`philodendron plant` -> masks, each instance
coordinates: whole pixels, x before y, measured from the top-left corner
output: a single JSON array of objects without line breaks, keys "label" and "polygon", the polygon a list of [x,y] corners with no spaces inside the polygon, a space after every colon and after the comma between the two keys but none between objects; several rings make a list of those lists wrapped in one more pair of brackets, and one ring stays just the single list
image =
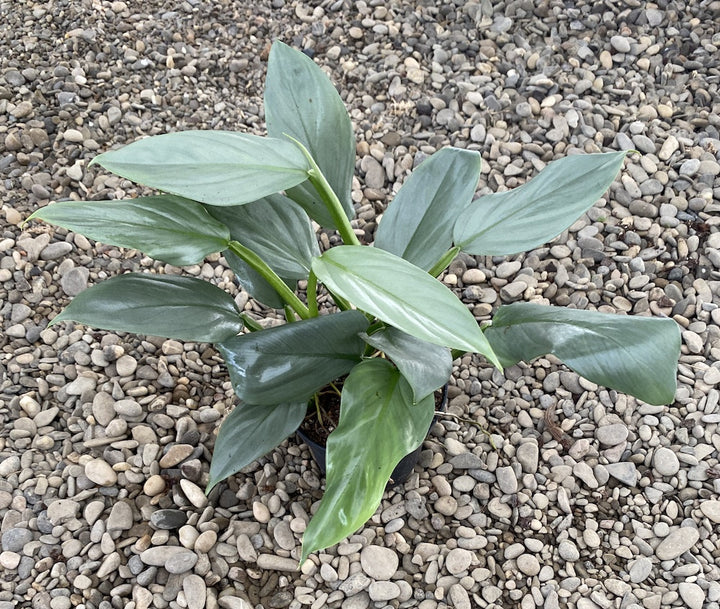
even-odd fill
[{"label": "philodendron plant", "polygon": [[[122,274],[81,292],[51,323],[69,320],[100,328],[213,343],[225,360],[239,403],[220,426],[209,474],[208,489],[270,451],[299,427],[314,396],[324,387],[343,376],[339,422],[327,441],[326,491],[305,531],[301,558],[336,543],[362,526],[377,508],[395,464],[423,441],[434,415],[434,392],[449,380],[454,354],[475,351],[499,368],[551,353],[586,378],[656,405],[673,401],[680,340],[676,322],[520,303],[500,307],[491,324],[479,325],[466,305],[437,278],[460,251],[472,255],[510,255],[538,247],[565,230],[603,195],[623,165],[626,152],[574,155],[553,162],[522,187],[473,199],[480,176],[480,153],[450,146],[433,154],[408,177],[378,224],[374,245],[361,245],[352,226],[351,184],[355,165],[355,143],[350,118],[329,78],[306,56],[277,41],[270,52],[264,101],[268,137],[223,131],[188,131],[150,137],[98,156],[92,162],[135,182],[157,189],[161,194],[119,201],[54,203],[31,215],[108,244],[141,250],[152,257],[178,267],[201,263],[207,255],[220,252],[244,289],[263,305],[285,309],[286,324],[265,329],[222,289],[195,277],[145,272]],[[312,222],[338,232],[343,243],[321,253]],[[319,293],[333,306],[318,306]]]}]

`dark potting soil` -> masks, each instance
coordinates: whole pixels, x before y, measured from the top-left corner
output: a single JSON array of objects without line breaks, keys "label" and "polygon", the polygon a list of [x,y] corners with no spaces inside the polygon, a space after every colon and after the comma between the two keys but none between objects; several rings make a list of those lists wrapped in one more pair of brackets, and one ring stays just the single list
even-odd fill
[{"label": "dark potting soil", "polygon": [[[299,429],[311,440],[321,446],[325,446],[329,435],[338,426],[340,411],[340,396],[334,388],[326,387],[320,393],[317,407],[313,399],[309,402],[306,416]],[[435,391],[435,410],[440,409],[443,399],[443,390]],[[341,390],[342,384],[336,383],[335,387]]]},{"label": "dark potting soil", "polygon": [[330,434],[337,426],[339,421],[340,407],[340,396],[332,387],[327,387],[321,391],[317,407],[313,399],[309,403],[306,417],[300,427],[301,431],[307,435],[311,440],[320,445],[325,446],[327,439]]}]

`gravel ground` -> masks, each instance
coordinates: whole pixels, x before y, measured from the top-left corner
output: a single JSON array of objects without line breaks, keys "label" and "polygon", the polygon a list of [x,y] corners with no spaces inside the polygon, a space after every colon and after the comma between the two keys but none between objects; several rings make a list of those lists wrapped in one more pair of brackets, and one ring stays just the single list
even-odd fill
[{"label": "gravel ground", "polygon": [[[0,359],[0,608],[240,608],[493,607],[607,609],[716,608],[720,606],[720,229],[720,28],[720,1],[544,1],[276,0],[125,0],[0,0],[0,198],[0,309],[3,325]],[[225,369],[210,345],[102,332],[66,324],[48,330],[48,321],[83,288],[124,270],[164,266],[134,252],[101,245],[64,230],[21,223],[33,210],[59,198],[120,198],[138,193],[135,186],[87,164],[95,154],[144,135],[189,128],[225,128],[264,133],[261,98],[267,50],[274,37],[306,50],[333,75],[350,110],[358,136],[357,225],[371,241],[377,216],[414,164],[444,145],[480,149],[485,160],[481,193],[514,187],[569,150],[638,149],[607,196],[552,244],[515,258],[460,258],[444,278],[482,320],[500,303],[524,300],[627,313],[673,316],[684,331],[677,400],[668,407],[652,407],[586,382],[548,357],[498,373],[470,355],[456,362],[449,414],[432,428],[417,470],[403,488],[387,493],[380,509],[362,531],[296,568],[301,536],[323,483],[304,446],[290,441],[204,498],[202,492],[218,422],[234,402]],[[251,311],[259,308],[235,287],[224,261],[217,256],[183,272],[212,279]],[[550,434],[543,415],[549,408],[564,435]]]}]

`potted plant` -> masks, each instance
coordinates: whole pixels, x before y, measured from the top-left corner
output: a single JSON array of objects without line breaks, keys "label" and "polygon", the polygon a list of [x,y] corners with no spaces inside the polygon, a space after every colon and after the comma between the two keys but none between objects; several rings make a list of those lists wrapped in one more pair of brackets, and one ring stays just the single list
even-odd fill
[{"label": "potted plant", "polygon": [[[339,422],[327,441],[327,482],[325,494],[304,535],[302,558],[351,534],[375,512],[395,464],[423,441],[434,415],[433,393],[449,380],[454,355],[475,351],[499,368],[551,352],[584,377],[658,405],[673,401],[680,337],[674,320],[606,314],[523,303],[500,307],[491,324],[480,325],[456,295],[437,278],[460,251],[473,255],[510,255],[540,246],[566,229],[605,192],[623,165],[625,151],[571,156],[551,163],[522,187],[473,200],[480,174],[481,157],[477,152],[447,147],[429,157],[408,177],[379,222],[374,245],[361,244],[352,227],[351,183],[356,162],[352,124],[337,92],[322,70],[304,55],[277,41],[270,52],[265,97],[268,137],[221,131],[188,131],[150,137],[95,157],[94,162],[121,176],[159,190],[161,194],[121,201],[54,203],[31,215],[109,244],[137,249],[174,266],[197,264],[209,254],[222,252],[244,289],[262,304],[285,310],[286,324],[266,329],[245,311],[239,311],[231,295],[206,281],[183,275],[129,273],[103,281],[80,294],[51,323],[70,319],[93,327],[213,343],[224,358],[239,403],[222,424],[215,445],[207,489],[274,448],[299,427],[316,393],[343,376]],[[336,229],[343,243],[321,253],[311,219],[322,227]]]}]

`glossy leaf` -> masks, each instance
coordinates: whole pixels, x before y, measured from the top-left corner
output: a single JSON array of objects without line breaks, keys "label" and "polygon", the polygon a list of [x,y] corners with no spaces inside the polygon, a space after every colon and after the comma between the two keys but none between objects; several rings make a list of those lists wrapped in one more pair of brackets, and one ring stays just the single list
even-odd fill
[{"label": "glossy leaf", "polygon": [[484,354],[493,364],[497,361],[491,348],[473,316],[448,288],[424,271],[399,257],[380,249],[364,246],[338,246],[327,251],[320,257],[313,260],[312,267],[318,278],[332,291],[362,310],[411,335],[434,344]]},{"label": "glossy leaf", "polygon": [[284,301],[267,281],[244,261],[230,250],[226,250],[223,254],[230,268],[233,272],[238,282],[243,288],[252,298],[268,307],[278,309],[284,307]]},{"label": "glossy leaf", "polygon": [[222,423],[214,446],[207,489],[207,493],[219,482],[237,472],[274,449],[299,427],[308,409],[305,401],[266,406],[261,406],[243,403],[237,405]]},{"label": "glossy leaf", "polygon": [[512,190],[483,196],[469,205],[457,219],[454,231],[454,242],[462,251],[474,255],[508,255],[530,250],[551,240],[569,227],[602,196],[612,183],[622,167],[626,151],[600,154],[572,155],[552,162],[536,176],[521,186]]},{"label": "glossy leaf", "polygon": [[216,219],[229,228],[231,237],[256,253],[281,277],[293,279],[304,279],[308,277],[312,258],[320,254],[315,234],[307,215],[292,201],[279,193],[241,206],[224,207],[208,206],[207,211]]},{"label": "glossy leaf", "polygon": [[481,156],[476,152],[448,147],[437,152],[419,165],[407,179],[383,215],[375,235],[375,246],[401,257],[428,271],[452,245],[455,220],[472,200],[480,176]]},{"label": "glossy leaf", "polygon": [[118,149],[97,156],[92,162],[135,182],[210,205],[241,205],[294,186],[306,180],[309,167],[307,160],[299,149],[287,139],[276,139],[225,131],[184,131],[145,138]]},{"label": "glossy leaf", "polygon": [[413,389],[413,401],[416,402],[438,389],[448,382],[452,372],[452,358],[449,349],[424,341],[392,327],[387,327],[369,336],[364,333],[363,338],[367,343],[385,353],[394,363]]},{"label": "glossy leaf", "polygon": [[353,369],[343,385],[339,425],[328,437],[326,460],[326,490],[318,508],[304,533],[301,563],[311,553],[335,544],[361,527],[374,513],[381,501],[385,488],[394,468],[401,459],[420,445],[428,432],[434,413],[434,396],[430,395],[413,405],[412,389],[396,368],[386,360],[372,359],[364,361]]},{"label": "glossy leaf", "polygon": [[284,402],[305,400],[326,384],[347,373],[360,359],[364,346],[359,334],[367,328],[369,322],[359,311],[348,311],[314,318],[235,337],[216,345],[226,361],[234,389],[239,398],[249,403],[270,405]]},{"label": "glossy leaf", "polygon": [[674,400],[680,343],[679,327],[673,320],[635,316],[627,316],[536,305],[528,303],[516,303],[500,308],[486,334],[504,366],[510,366],[521,360],[529,361],[536,357],[550,353],[555,355],[576,372],[595,383],[627,393],[651,404],[667,404]]},{"label": "glossy leaf", "polygon": [[228,228],[209,215],[199,203],[171,195],[161,195],[120,201],[84,202],[69,201],[56,203],[37,210],[29,219],[40,219],[63,227],[107,244],[140,250],[151,257],[178,266],[201,263],[208,254],[222,251],[227,247],[230,237]]},{"label": "glossy leaf", "polygon": [[110,278],[78,294],[64,310],[52,320],[51,325],[66,320],[72,320],[91,327],[200,342],[218,342],[235,335],[242,329],[242,321],[233,299],[228,293],[205,281],[189,277],[131,273]]},{"label": "glossy leaf", "polygon": [[[319,66],[303,53],[277,41],[273,44],[269,57],[265,93],[265,113],[268,132],[271,137],[282,138],[286,134],[300,141],[308,150],[338,197],[349,218],[353,218],[354,212],[350,196],[355,163],[355,140],[351,122],[342,100],[332,83]],[[330,215],[315,189],[307,182],[287,191],[288,196],[299,203],[318,224],[330,227],[334,226]]]}]

